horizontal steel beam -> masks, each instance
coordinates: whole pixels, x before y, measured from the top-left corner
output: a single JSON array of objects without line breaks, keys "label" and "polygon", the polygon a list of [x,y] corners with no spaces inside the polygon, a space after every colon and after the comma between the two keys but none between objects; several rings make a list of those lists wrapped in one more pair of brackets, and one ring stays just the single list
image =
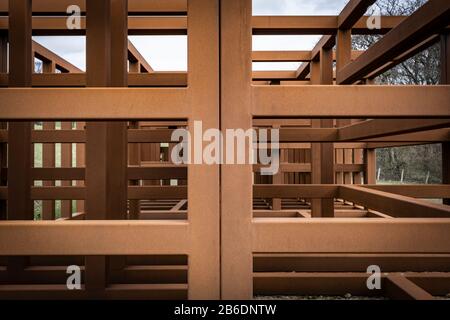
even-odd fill
[{"label": "horizontal steel beam", "polygon": [[287,218],[254,218],[252,234],[252,252],[258,253],[339,253],[450,253],[450,219],[410,219],[348,218],[313,218],[309,219]]},{"label": "horizontal steel beam", "polygon": [[0,119],[5,120],[95,120],[103,119],[110,120],[180,119],[189,117],[191,108],[188,102],[188,90],[181,88],[142,89],[136,88],[103,88],[37,89],[8,88],[0,90]]},{"label": "horizontal steel beam", "polygon": [[387,192],[366,188],[363,186],[340,185],[337,197],[361,205],[370,209],[382,212],[394,217],[408,217],[437,218],[450,218],[450,208],[447,206],[434,204],[426,201]]},{"label": "horizontal steel beam", "polygon": [[23,221],[1,221],[0,226],[0,256],[50,255],[138,255],[161,254],[189,254],[189,238],[188,223],[181,221],[50,221],[33,221],[27,222]]},{"label": "horizontal steel beam", "polygon": [[[252,21],[254,35],[302,35],[307,34],[328,35],[332,35],[336,34],[338,27],[338,16],[253,16]],[[187,17],[183,16],[144,16],[130,16],[128,22],[128,35],[187,35]],[[33,35],[85,35],[85,17],[81,17],[80,24],[80,29],[68,30],[66,24],[67,18],[64,14],[64,17],[52,16],[34,16],[32,21]],[[382,24],[380,29],[367,29],[367,17],[363,17],[357,21],[352,30],[352,34],[385,34],[402,22],[407,17],[401,16],[386,16],[381,19]],[[0,31],[7,32],[8,28],[8,16],[0,16]]]},{"label": "horizontal steel beam", "polygon": [[443,0],[438,0],[425,3],[424,5],[381,39],[369,48],[366,52],[353,62],[348,64],[337,72],[337,84],[351,84],[379,68],[405,51],[415,46],[446,27],[450,18],[450,2]]},{"label": "horizontal steel beam", "polygon": [[450,117],[450,86],[369,86],[252,86],[253,117],[296,117],[309,118],[314,117],[337,118],[396,118],[400,117],[413,118],[421,118]]},{"label": "horizontal steel beam", "polygon": [[[128,0],[128,10],[129,14],[140,14],[144,15],[157,14],[186,14],[187,10],[187,0],[166,0],[162,1],[158,0]],[[48,15],[56,15],[54,14],[66,15],[67,8],[72,5],[77,5],[84,14],[86,9],[85,0],[33,0],[32,9],[33,14]],[[0,0],[0,14],[7,14],[8,10],[8,0]]]}]

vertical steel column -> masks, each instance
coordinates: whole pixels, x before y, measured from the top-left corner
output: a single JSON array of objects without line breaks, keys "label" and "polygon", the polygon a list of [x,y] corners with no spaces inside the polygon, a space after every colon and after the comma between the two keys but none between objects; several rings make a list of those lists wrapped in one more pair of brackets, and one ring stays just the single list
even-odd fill
[{"label": "vertical steel column", "polygon": [[[7,214],[9,220],[34,220],[34,214],[33,202],[31,199],[31,175],[32,157],[31,130],[32,126],[30,122],[10,122],[8,133],[8,191]],[[32,69],[30,62],[32,58],[31,38],[32,32],[32,15],[31,0],[9,0],[9,34],[10,48],[9,87],[31,87],[31,81]],[[27,259],[20,257],[13,257],[8,259],[8,278],[13,279],[20,278],[20,274],[27,263]]]},{"label": "vertical steel column", "polygon": [[[338,78],[338,74],[342,68],[351,62],[352,42],[351,29],[338,29],[336,40],[336,78]],[[338,158],[342,158],[342,163],[348,163],[352,158],[353,154],[351,149],[343,149],[338,151],[340,153]],[[337,174],[338,180],[342,180],[342,183],[347,184],[351,184],[351,173],[345,172],[341,172]],[[351,119],[337,119],[337,126],[339,127],[351,124]]]},{"label": "vertical steel column", "polygon": [[[312,159],[312,179],[314,184],[334,184],[334,143],[314,143],[311,145]],[[333,84],[333,52],[332,48],[323,48],[320,50],[319,61],[312,62],[311,68],[311,78],[312,84],[316,84],[329,85]],[[313,199],[311,203],[311,217],[334,217],[334,199]],[[321,120],[312,119],[312,127],[319,128],[333,127],[333,119],[319,119]]]},{"label": "vertical steel column", "polygon": [[[7,73],[8,69],[7,63],[8,61],[8,52],[7,47],[8,43],[7,34],[0,34],[0,73]],[[0,168],[4,168],[7,167],[7,143],[0,143]],[[7,220],[7,200],[0,200],[0,220]],[[0,180],[0,186],[7,186],[7,176],[1,173]],[[0,129],[7,129],[7,122],[0,122]]]},{"label": "vertical steel column", "polygon": [[[128,163],[128,123],[124,121],[108,123],[109,128],[108,147],[110,149],[107,162],[110,166],[107,188],[109,195],[109,201],[108,218],[111,219],[123,220],[127,219],[128,183],[127,171]],[[127,64],[128,58],[128,0],[111,0],[111,24],[110,28],[111,34],[111,59],[110,63],[111,73],[111,87],[128,87],[128,68]],[[123,272],[126,262],[125,256],[109,257],[109,272],[113,276]]]},{"label": "vertical steel column", "polygon": [[[222,269],[221,290],[223,299],[250,299],[253,294],[252,259],[252,165],[246,164],[244,165],[223,165],[221,175],[221,207]],[[251,93],[251,80],[252,70],[251,63],[252,41],[252,0],[221,0],[221,125],[222,131],[239,128],[245,130],[252,128]]]},{"label": "vertical steel column", "polygon": [[[189,299],[220,299],[220,223],[219,164],[208,165],[203,163],[188,166],[188,217],[190,228],[190,246],[188,276],[189,294]],[[194,121],[201,120],[204,131],[210,128],[215,129],[219,128],[219,20],[219,0],[188,0],[188,89],[191,108],[191,115],[188,122],[189,131],[194,140]],[[193,159],[197,156],[193,151]]]},{"label": "vertical steel column", "polygon": [[[72,167],[72,143],[61,143],[61,168],[68,168]],[[72,214],[72,200],[61,200],[61,217],[67,218],[71,218]],[[72,122],[64,121],[61,124],[61,130],[72,130]],[[72,180],[66,181],[61,181],[61,186],[72,186]]]},{"label": "vertical steel column", "polygon": [[[450,84],[450,34],[448,33],[441,36],[441,42],[440,40],[441,48],[441,84]],[[446,184],[450,184],[450,142],[442,143],[442,183]],[[444,204],[450,205],[450,198],[445,198],[447,199],[443,199]]]},{"label": "vertical steel column", "polygon": [[[85,168],[85,144],[83,143],[77,143],[76,146],[76,167],[80,167]],[[77,200],[76,203],[76,212],[79,213],[85,212],[85,200]],[[76,129],[79,130],[84,130],[85,128],[85,122],[76,122]],[[85,182],[83,181],[76,181],[76,186],[85,186]]]},{"label": "vertical steel column", "polygon": [[[42,150],[42,161],[43,167],[48,168],[55,168],[55,143],[43,143]],[[42,200],[42,220],[55,220],[55,200]],[[43,122],[43,130],[55,130],[55,122]],[[54,186],[56,182],[47,180],[43,182],[43,186],[47,187]]]},{"label": "vertical steel column", "polygon": [[364,149],[364,161],[365,165],[364,178],[364,183],[367,184],[376,184],[376,150],[374,149]]},{"label": "vertical steel column", "polygon": [[[333,184],[335,175],[334,164],[334,143],[320,143],[321,153],[321,184]],[[333,52],[332,48],[322,48],[320,52],[320,81],[322,85],[333,85]],[[322,213],[321,217],[334,217],[334,199],[322,199],[321,207]],[[333,128],[333,119],[321,119],[321,128]]]},{"label": "vertical steel column", "polygon": [[[141,166],[141,144],[137,143],[133,143],[128,145],[128,150],[129,164],[132,166]],[[140,200],[129,200],[129,218],[135,220],[139,219],[140,209]],[[139,129],[140,125],[138,121],[133,121],[129,123],[130,129]],[[135,186],[139,185],[139,180],[131,180],[129,184]]]},{"label": "vertical steel column", "polygon": [[[55,143],[42,143],[42,164],[44,168],[55,168]],[[55,220],[55,200],[42,200],[42,220]],[[42,73],[56,73],[56,66],[54,61],[48,60],[43,60]],[[55,130],[55,122],[43,122],[43,130]],[[55,186],[55,181],[45,180],[41,184],[46,187]],[[34,60],[32,66],[34,71]]]},{"label": "vertical steel column", "polygon": [[[86,186],[87,190],[85,207],[87,219],[125,219],[127,211],[127,135],[125,122],[91,122],[86,124]],[[94,87],[118,86],[126,84],[126,57],[122,62],[120,57],[125,57],[122,51],[125,42],[121,37],[127,37],[126,21],[127,13],[126,0],[87,0],[86,30],[87,52],[87,86]],[[91,291],[94,296],[102,292],[106,284],[106,258],[101,256],[86,257],[86,288]],[[113,73],[112,68],[117,68]],[[111,32],[115,32],[114,37]]]}]

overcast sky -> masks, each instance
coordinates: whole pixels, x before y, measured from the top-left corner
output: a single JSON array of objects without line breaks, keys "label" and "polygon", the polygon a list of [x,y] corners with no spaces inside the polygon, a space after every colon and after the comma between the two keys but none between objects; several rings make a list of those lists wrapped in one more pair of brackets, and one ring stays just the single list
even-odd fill
[{"label": "overcast sky", "polygon": [[[156,71],[187,71],[187,36],[131,36],[129,38]],[[253,0],[253,15],[337,15],[350,0]],[[85,38],[76,36],[64,37],[52,37],[34,37],[33,39],[64,58],[81,69],[85,71]],[[253,50],[311,50],[321,36],[253,36]],[[294,70],[299,67],[299,63],[253,63],[253,70]]]}]

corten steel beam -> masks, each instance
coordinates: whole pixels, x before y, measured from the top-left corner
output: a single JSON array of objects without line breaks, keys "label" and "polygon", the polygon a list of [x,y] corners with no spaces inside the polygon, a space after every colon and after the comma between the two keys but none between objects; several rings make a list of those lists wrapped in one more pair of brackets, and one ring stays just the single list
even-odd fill
[{"label": "corten steel beam", "polygon": [[[226,299],[249,299],[253,296],[252,281],[252,254],[250,237],[251,233],[252,205],[252,165],[223,165],[221,172],[221,226],[221,262],[222,267],[221,298]],[[221,2],[221,42],[221,129],[240,128],[246,130],[252,127],[251,104],[251,79],[252,5],[251,0],[229,0]],[[238,186],[235,181],[239,181]]]},{"label": "corten steel beam", "polygon": [[[182,300],[187,298],[187,284],[177,284],[166,283],[162,284],[112,284],[98,295],[98,299],[109,300],[150,300]],[[3,299],[27,300],[42,299],[43,295],[48,300],[72,300],[91,299],[90,295],[85,289],[84,285],[81,285],[81,290],[67,290],[67,286],[55,284],[51,285],[34,284],[32,285],[0,285],[0,297]]]},{"label": "corten steel beam", "polygon": [[[31,199],[31,179],[30,172],[32,164],[31,129],[32,125],[28,122],[8,123],[8,158],[7,162],[9,166],[8,175],[8,183],[7,193],[8,197],[7,208],[7,216],[8,220],[34,220],[34,205]],[[31,76],[32,72],[31,65],[32,58],[31,51],[31,0],[9,0],[9,15],[10,19],[9,30],[9,37],[10,53],[9,58],[10,86],[17,87],[24,87],[31,86]],[[9,258],[7,262],[8,279],[18,279],[27,262],[25,257],[19,257],[15,258]]]},{"label": "corten steel beam", "polygon": [[[323,184],[330,184],[334,183],[335,170],[334,165],[334,148],[333,143],[321,143],[320,146],[320,182]],[[330,40],[323,43],[323,46],[319,52],[320,64],[320,83],[323,85],[333,85],[333,50],[331,46]],[[326,199],[321,199],[321,217],[334,217],[334,198],[328,198]],[[323,128],[333,128],[333,119],[320,119],[320,126]]]},{"label": "corten steel beam", "polygon": [[[61,143],[61,167],[64,168],[68,168],[72,167],[72,143]],[[72,214],[72,200],[62,200],[61,203],[61,217],[65,217],[70,218]],[[61,130],[70,130],[71,132],[72,126],[72,122],[61,122]],[[61,180],[61,186],[72,186],[72,180]]]},{"label": "corten steel beam", "polygon": [[438,198],[446,198],[450,197],[450,185],[427,185],[429,184],[421,185],[369,185],[365,184],[364,187],[389,193],[392,193],[415,198],[431,198],[429,199]]},{"label": "corten steel beam", "polygon": [[[159,17],[154,16],[150,17],[128,17],[129,25],[129,35],[187,35],[187,21],[186,17],[177,17],[173,16],[167,17]],[[33,29],[33,35],[38,36],[67,36],[76,35],[81,36],[86,34],[86,17],[80,17],[80,29],[67,29],[66,23],[67,21],[67,17],[38,17],[34,16],[32,21]],[[8,17],[0,17],[0,31],[5,31],[7,34],[8,24]]]},{"label": "corten steel beam", "polygon": [[252,51],[252,62],[282,62],[311,61],[311,51]]},{"label": "corten steel beam", "polygon": [[[173,72],[169,71],[167,72],[139,73],[129,73],[128,78],[128,86],[133,87],[187,87],[187,72]],[[32,74],[32,87],[86,87],[86,73],[72,73],[74,74],[66,73],[50,73],[46,74]],[[6,87],[8,84],[8,74],[4,73],[0,73],[0,87]]]},{"label": "corten steel beam", "polygon": [[[7,45],[8,41],[6,35],[0,34],[0,72],[5,73],[8,71],[8,52]],[[7,143],[0,143],[0,163],[1,167],[7,166]],[[7,220],[7,205],[6,201],[0,201],[0,220]],[[5,178],[0,178],[0,185],[4,187],[7,183],[7,177],[3,177]],[[0,122],[0,129],[4,130],[7,129],[7,122]]]},{"label": "corten steel beam", "polygon": [[[85,144],[83,143],[76,143],[76,167],[85,167]],[[84,204],[85,204],[84,200],[77,200],[76,203],[76,208],[77,212],[84,212]],[[76,122],[76,130],[84,130],[85,128],[85,122]],[[80,187],[84,186],[84,177],[83,180],[77,180],[76,182],[76,186]]]},{"label": "corten steel beam", "polygon": [[8,71],[8,39],[6,35],[2,34],[0,34],[0,72],[5,73]]},{"label": "corten steel beam", "polygon": [[379,68],[365,76],[365,80],[367,84],[370,84],[370,81],[373,81],[374,78],[382,74],[391,69],[397,65],[407,60],[426,49],[435,44],[439,41],[439,35],[433,35],[424,41],[415,46],[411,49],[407,50],[397,57],[392,60],[392,61],[387,63],[380,68]]},{"label": "corten steel beam", "polygon": [[[336,34],[338,27],[338,16],[255,16],[253,19],[253,35],[283,35],[287,34],[302,35],[307,34],[328,35],[332,35]],[[129,35],[187,35],[187,16],[133,16],[129,15]],[[64,17],[58,16],[34,16],[32,21],[33,31],[33,35],[85,35],[85,17],[81,16],[80,29],[68,30],[66,24],[67,18],[65,13]],[[372,30],[367,28],[367,21],[369,17],[366,16],[359,19],[352,29],[352,34],[385,34],[395,27],[408,17],[405,16],[383,16],[381,22],[381,28]],[[8,17],[4,17],[0,16],[0,31],[5,31],[7,34],[8,24]]]},{"label": "corten steel beam", "polygon": [[[320,52],[322,49],[331,49],[335,46],[336,40],[334,36],[322,36],[322,37],[315,46],[311,52],[311,60],[318,60],[320,57]],[[299,66],[299,67],[296,72],[296,76],[294,77],[297,79],[305,79],[306,77],[310,72],[311,68],[311,64],[309,63],[304,63]]]},{"label": "corten steel beam", "polygon": [[329,185],[321,184],[310,184],[306,185],[292,184],[285,184],[279,185],[274,184],[270,185],[253,185],[253,198],[316,198],[320,199],[333,198],[337,196],[338,189],[338,185],[328,184]]},{"label": "corten steel beam", "polygon": [[[171,200],[176,199],[183,199],[187,198],[187,190],[186,186],[148,186],[142,187],[130,186],[128,189],[128,198],[133,200],[148,199],[167,199]],[[78,200],[85,199],[87,194],[85,187],[31,187],[31,193],[30,198],[34,200],[71,200],[69,199]],[[0,199],[7,199],[7,187],[0,187]]]},{"label": "corten steel beam", "polygon": [[[311,52],[311,60],[319,60],[320,58],[321,50],[323,49],[328,50],[333,49],[336,43],[336,38],[333,36],[323,36],[318,42],[315,46]],[[325,84],[327,83],[322,83]]]},{"label": "corten steel beam", "polygon": [[[278,170],[278,172],[272,176],[272,184],[284,184],[285,179],[285,175],[283,171],[282,170]],[[282,208],[282,202],[281,198],[273,198],[271,199],[272,203],[272,210],[281,210]],[[280,158],[279,160],[282,164],[285,160],[285,152],[283,152],[281,148],[280,151]],[[276,124],[271,127],[275,129],[280,129],[280,125]],[[255,166],[254,164],[253,169],[255,172]],[[257,168],[257,172],[259,172],[259,168]]]},{"label": "corten steel beam", "polygon": [[385,287],[386,292],[390,297],[394,299],[405,300],[434,300],[433,296],[413,282],[408,279],[403,275],[395,274],[391,274],[387,276],[387,281]]},{"label": "corten steel beam", "polygon": [[[450,253],[450,235],[448,231],[450,227],[450,219],[418,219],[340,218],[305,219],[291,218],[253,218],[252,242],[253,252],[258,253],[291,253],[295,252],[310,253],[381,253]],[[379,240],[382,233],[384,241]]]},{"label": "corten steel beam", "polygon": [[450,128],[450,119],[375,119],[373,120],[368,120],[339,128],[338,133],[338,141],[349,141],[362,140],[382,137],[427,130],[443,128]]},{"label": "corten steel beam", "polygon": [[297,70],[295,76],[296,79],[302,80],[306,79],[306,78],[310,72],[311,66],[311,64],[305,62],[301,64]]},{"label": "corten steel beam", "polygon": [[[44,143],[42,147],[42,163],[43,167],[47,167],[54,168],[56,163],[55,162],[55,144],[49,143]],[[42,201],[42,220],[55,220],[55,201],[50,200]],[[55,130],[55,122],[43,122],[43,130]],[[41,179],[45,181],[43,181],[43,186],[46,187],[54,186],[55,185],[54,181],[48,181],[53,179],[45,179]],[[38,178],[33,176],[33,168],[32,173],[32,178],[35,180],[41,180]]]},{"label": "corten steel beam", "polygon": [[414,277],[410,272],[404,274],[409,278],[416,279],[422,274],[423,278],[433,278],[435,273],[421,273],[431,270],[435,270],[440,277],[450,271],[450,254],[403,254],[399,253],[393,254],[374,254],[356,253],[350,254],[328,253],[317,254],[311,253],[301,253],[279,254],[254,254],[254,272],[281,272],[285,271],[306,272],[366,272],[367,266],[376,264],[385,272],[396,272],[408,270],[413,271]]},{"label": "corten steel beam", "polygon": [[[102,220],[107,218],[111,203],[108,193],[107,176],[113,172],[107,172],[110,167],[107,163],[108,159],[108,146],[108,124],[104,122],[86,123],[86,159],[85,182],[86,186],[85,211],[87,220]],[[88,0],[86,4],[86,53],[87,85],[95,87],[105,87],[111,84],[111,2],[107,0],[94,1]],[[86,290],[94,297],[105,290],[107,283],[107,262],[105,256],[85,256],[85,276]]]},{"label": "corten steel beam", "polygon": [[188,223],[180,221],[62,221],[55,222],[46,221],[37,221],[33,222],[0,222],[0,254],[7,256],[38,255],[87,255],[91,256],[106,255],[138,255],[161,254],[187,254],[190,248]]},{"label": "corten steel beam", "polygon": [[[0,114],[0,118],[4,120],[24,119],[45,120],[104,120],[167,119],[181,119],[189,117],[190,111],[187,101],[187,90],[183,88],[144,89],[136,88],[101,88],[62,89],[22,89],[16,88],[0,89],[0,101],[2,101],[2,110]],[[151,115],[147,110],[152,110]],[[64,105],[64,109],[59,106]]]},{"label": "corten steel beam", "polygon": [[[441,64],[441,69],[440,84],[450,84],[450,33],[445,33],[447,34],[442,35],[440,40]],[[446,142],[442,144],[442,181],[446,184],[450,184],[450,142]],[[443,199],[443,203],[450,206],[450,197],[446,197],[448,198]]]},{"label": "corten steel beam", "polygon": [[349,63],[351,62],[351,58],[352,38],[351,29],[339,29],[337,33],[336,40],[336,70],[340,70]]},{"label": "corten steel beam", "polygon": [[[313,60],[311,63],[311,76],[312,84],[319,84],[330,85],[333,81],[333,48],[334,42],[333,37],[324,36],[319,42],[313,50],[312,57],[318,61]],[[311,149],[311,154],[315,156],[311,160],[311,166],[313,183],[331,184],[334,183],[334,148],[332,143],[322,143],[318,144],[312,144]],[[311,205],[312,217],[334,217],[334,200],[331,196],[330,198],[312,199]],[[313,125],[322,128],[331,128],[330,131],[333,130],[333,119],[323,119],[321,120],[313,120]]]},{"label": "corten steel beam", "polygon": [[[320,47],[317,52],[313,50],[314,51],[252,51],[252,61],[255,62],[309,62],[318,58],[320,51]],[[360,56],[365,51],[357,51],[353,50],[352,53],[352,60],[353,60]],[[333,51],[333,60],[337,59]],[[329,39],[334,39],[334,37],[330,37]]]},{"label": "corten steel beam", "polygon": [[385,213],[395,217],[411,217],[434,218],[441,218],[450,217],[450,209],[446,206],[433,204],[422,200],[418,200],[413,198],[367,188],[359,186],[340,186],[338,193],[339,198],[359,204],[371,209]]},{"label": "corten steel beam", "polygon": [[[128,179],[132,179],[139,180],[137,179],[155,180],[168,179],[172,177],[175,179],[187,179],[187,167],[171,164],[154,164],[156,165],[141,167],[135,167],[131,166],[127,168]],[[45,167],[41,168],[33,168],[31,171],[32,180],[85,180],[85,168],[81,167],[73,168],[64,168]],[[1,169],[7,171],[6,167]]]},{"label": "corten steel beam", "polygon": [[[368,146],[374,147],[378,147],[394,145],[410,145],[414,143],[421,144],[429,142],[442,142],[450,140],[450,129],[445,128],[432,130],[427,129],[430,125],[437,126],[446,126],[445,120],[432,120],[425,123],[424,126],[416,126],[417,120],[396,120],[392,121],[392,125],[397,125],[407,124],[399,130],[427,130],[422,132],[416,132],[401,134],[393,134],[388,131],[385,133],[378,133],[381,131],[374,131],[378,135],[382,135],[382,137],[366,139],[366,136],[349,136],[344,139],[339,137],[340,128],[292,128],[286,127],[279,130],[279,139],[282,149],[310,149],[310,144],[306,142],[336,142],[335,148],[340,149],[363,149]],[[84,143],[86,140],[85,130],[43,130],[31,130],[31,142],[36,143]],[[175,129],[160,129],[156,130],[140,129],[128,129],[128,143],[168,143],[172,142],[171,137]],[[6,129],[0,129],[0,143],[8,142],[8,133]],[[364,141],[362,142],[341,142],[344,141],[353,141]],[[360,130],[363,126],[355,129]],[[270,143],[270,136],[267,141]],[[370,125],[365,128],[370,129]]]},{"label": "corten steel beam", "polygon": [[141,187],[132,186],[128,187],[129,199],[135,200],[152,199],[171,199],[169,200],[178,199],[186,199],[188,195],[187,193],[188,191],[186,186],[145,186]]},{"label": "corten steel beam", "polygon": [[366,146],[370,148],[383,148],[383,146],[389,147],[390,146],[414,145],[430,143],[437,142],[445,142],[450,141],[450,129],[446,128],[441,129],[429,130],[419,132],[415,132],[403,134],[389,136],[370,139],[365,139]]},{"label": "corten steel beam", "polygon": [[[86,199],[85,206],[86,218],[95,220],[108,219],[125,219],[127,215],[127,189],[128,181],[126,176],[127,156],[127,122],[92,122],[86,124]],[[127,15],[128,9],[126,0],[108,0],[96,1],[88,0],[86,9],[87,13],[86,31],[86,47],[87,85],[95,87],[113,86],[118,87],[127,86]],[[107,263],[105,256],[86,257],[86,288],[94,295],[106,288],[106,267],[116,271],[124,261],[114,258]]]},{"label": "corten steel beam", "polygon": [[376,0],[351,0],[344,8],[341,12],[338,17],[338,28],[343,29],[351,29],[354,25],[364,14],[370,6],[376,2]]},{"label": "corten steel beam", "polygon": [[[79,73],[84,72],[69,62],[60,57],[60,56],[49,50],[35,41],[32,41],[32,50],[35,57],[39,59],[44,63],[51,63],[55,64],[55,68],[62,72]],[[51,73],[49,71],[45,73]],[[34,63],[33,68],[34,70]]]},{"label": "corten steel beam", "polygon": [[128,59],[130,63],[130,69],[132,69],[132,65],[135,66],[139,66],[138,70],[133,71],[138,73],[142,71],[148,73],[150,73],[154,71],[152,67],[151,66],[141,54],[129,39],[128,42]]},{"label": "corten steel beam", "polygon": [[[397,86],[376,86],[256,86],[252,86],[252,95],[253,115],[263,117],[298,117],[309,118],[313,117],[352,118],[394,118],[401,117],[416,118],[423,117],[427,118],[448,117],[450,108],[450,86]],[[427,108],[423,106],[426,100]],[[2,96],[0,89],[0,97]]]},{"label": "corten steel beam", "polygon": [[[307,34],[328,35],[334,35],[340,27],[338,23],[339,16],[252,16],[253,35],[303,35]],[[349,27],[353,34],[384,34],[394,28],[406,18],[405,16],[386,16],[381,19],[381,28],[372,30],[368,29],[367,24],[368,16],[361,17],[361,13],[354,23],[353,28]]]},{"label": "corten steel beam", "polygon": [[[369,290],[367,286],[367,274],[363,273],[352,273],[348,272],[344,273],[330,272],[301,272],[297,273],[291,272],[255,272],[254,277],[255,295],[269,296],[278,295],[310,296],[317,295],[321,296],[323,295],[336,296],[350,294],[357,296],[364,296],[383,295],[379,290]],[[383,275],[381,278],[381,285],[382,289],[385,280]]]},{"label": "corten steel beam", "polygon": [[[220,192],[219,165],[196,164],[188,167],[188,217],[190,228],[190,245],[188,279],[190,299],[220,299],[220,288]],[[188,53],[189,87],[188,98],[192,112],[188,124],[191,136],[194,132],[194,121],[202,120],[203,131],[209,128],[220,128],[219,118],[220,84],[219,38],[220,22],[219,16],[220,8],[220,0],[188,0]],[[192,152],[194,162],[198,161],[198,154]]]},{"label": "corten steel beam", "polygon": [[[86,143],[86,131],[81,129],[73,130],[47,130],[31,130],[31,142],[36,143]],[[142,129],[138,130],[134,129],[128,129],[128,143],[148,143],[171,142],[171,136],[175,129],[162,129],[154,130]],[[0,130],[0,142],[8,142],[7,130]]]},{"label": "corten steel beam", "polygon": [[450,286],[450,276],[448,272],[436,272],[420,273],[408,272],[404,274],[406,278],[412,281],[419,286],[430,293],[435,296],[443,296],[447,294],[448,289]]},{"label": "corten steel beam", "polygon": [[[34,218],[33,208],[33,204],[30,199],[30,191],[31,181],[30,177],[31,161],[31,123],[23,122],[21,123],[10,123],[8,133],[8,142],[9,146],[8,161],[9,166],[8,177],[8,191],[9,195],[8,208],[8,220],[30,220]],[[31,62],[32,58],[31,53],[31,0],[21,0],[19,1],[10,1],[10,33],[9,37],[10,45],[10,64],[9,85],[13,87],[24,87],[31,86]]]},{"label": "corten steel beam", "polygon": [[[128,162],[130,166],[141,166],[141,144],[128,144]],[[138,200],[129,200],[129,218],[134,220],[138,219],[141,209],[141,202]],[[131,121],[128,128],[139,129],[140,125],[139,121]],[[139,179],[131,179],[128,177],[130,179],[129,186],[135,186],[139,185]]]},{"label": "corten steel beam", "polygon": [[434,34],[439,30],[447,26],[450,16],[450,2],[443,0],[429,1],[425,4],[414,13],[367,50],[365,54],[343,68],[338,68],[337,81],[340,84],[351,84],[365,76],[380,67],[406,50],[413,47]]},{"label": "corten steel beam", "polygon": [[[129,13],[132,14],[152,15],[183,14],[185,15],[187,11],[187,0],[166,0],[162,1],[158,0],[147,0],[143,1],[139,0],[129,0]],[[60,0],[56,1],[52,0],[34,0],[32,8],[34,14],[45,15],[67,15],[66,11],[69,6],[76,5],[80,7],[82,13],[86,13],[86,0]],[[0,14],[7,14],[8,10],[8,0],[0,0]]]},{"label": "corten steel beam", "polygon": [[[431,273],[422,274],[420,273],[401,273],[395,272],[381,275],[381,290],[369,290],[367,286],[367,273],[361,272],[313,272],[301,272],[297,273],[289,272],[254,272],[255,291],[255,295],[295,295],[300,296],[309,295],[332,295],[330,296],[343,295],[349,293],[356,296],[382,296],[390,299],[411,300],[431,300],[435,299],[430,293],[430,291],[442,296],[447,291],[440,289],[444,286],[440,286],[433,285],[434,280],[440,280],[448,283],[448,273],[441,273],[433,278]],[[430,288],[428,292],[414,282],[416,279],[420,279],[421,283]]]}]

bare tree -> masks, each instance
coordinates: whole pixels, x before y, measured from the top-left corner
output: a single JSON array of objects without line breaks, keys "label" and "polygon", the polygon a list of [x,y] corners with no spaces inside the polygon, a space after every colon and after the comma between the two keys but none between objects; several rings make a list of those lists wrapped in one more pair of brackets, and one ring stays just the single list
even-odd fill
[{"label": "bare tree", "polygon": [[[427,180],[430,183],[440,183],[442,180],[442,174],[441,155],[442,149],[440,144],[380,149],[377,150],[377,166],[382,168],[381,180],[390,180],[399,181],[402,170],[405,170],[405,178],[407,182],[414,182],[423,183]],[[439,83],[440,73],[440,46],[436,44],[417,54],[413,57],[399,64],[390,70],[379,76],[374,80],[379,84],[406,85],[433,85]],[[398,16],[411,14],[428,1],[426,0],[379,0],[368,10],[367,14],[380,14],[383,16]],[[353,37],[353,48],[356,50],[366,50],[383,36],[377,35],[359,35]]]}]

